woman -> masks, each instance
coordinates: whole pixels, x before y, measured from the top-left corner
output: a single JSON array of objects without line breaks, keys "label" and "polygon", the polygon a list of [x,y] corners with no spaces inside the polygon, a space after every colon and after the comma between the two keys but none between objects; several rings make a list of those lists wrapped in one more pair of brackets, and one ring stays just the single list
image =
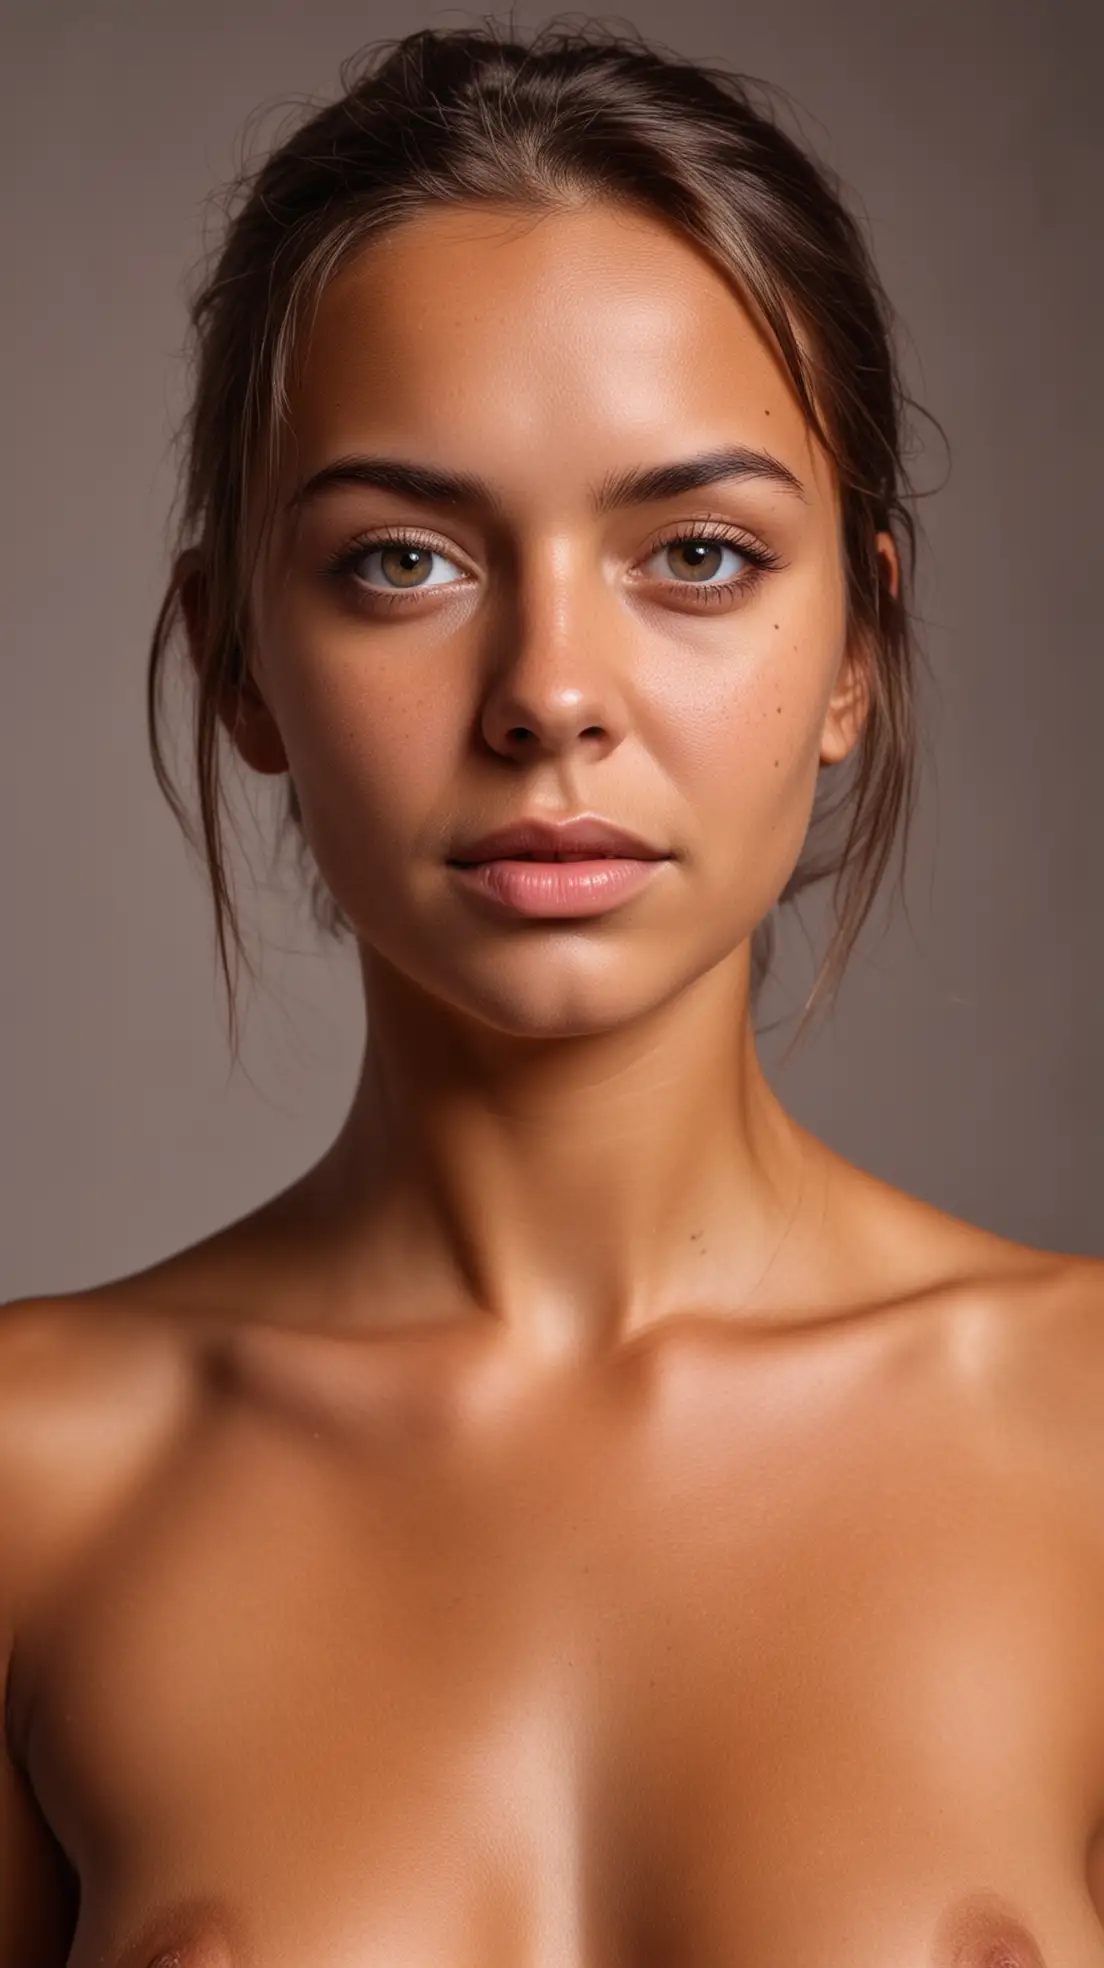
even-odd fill
[{"label": "woman", "polygon": [[370,1036],[347,1123],[320,1163],[262,1210],[151,1270],[73,1298],[8,1307],[0,1347],[0,1572],[7,1667],[0,1968],[732,1968],[1101,1968],[1104,1963],[1104,1366],[1101,1265],[991,1236],[860,1172],[792,1121],[759,1070],[751,1021],[773,904],[836,866],[839,927],[820,985],[836,978],[910,808],[913,734],[909,519],[888,311],[859,233],[827,180],[738,81],[607,33],[545,31],[527,47],[488,31],[416,33],[364,67],[250,182],[195,312],[198,361],[179,552],[153,644],[151,710],[178,619],[195,667],[201,825],[228,983],[237,934],[221,838],[220,733],[254,772],[281,777],[332,917],[360,948]]}]

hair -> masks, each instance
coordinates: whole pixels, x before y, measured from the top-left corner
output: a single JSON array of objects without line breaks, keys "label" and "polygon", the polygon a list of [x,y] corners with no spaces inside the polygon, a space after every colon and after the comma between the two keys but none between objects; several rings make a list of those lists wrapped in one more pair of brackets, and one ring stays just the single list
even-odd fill
[{"label": "hair", "polygon": [[[184,443],[173,573],[157,617],[148,660],[147,707],[154,772],[179,821],[206,863],[233,1042],[238,963],[247,959],[227,865],[223,714],[247,675],[250,522],[257,488],[269,513],[301,330],[329,280],[355,254],[403,222],[433,208],[486,202],[546,214],[600,199],[628,204],[673,226],[711,258],[770,335],[807,419],[838,473],[848,618],[865,659],[868,708],[861,736],[848,760],[821,768],[808,835],[780,902],[831,876],[834,928],[797,1034],[823,996],[834,993],[899,838],[904,862],[917,782],[916,644],[911,605],[917,531],[904,457],[905,395],[894,347],[895,320],[861,230],[830,173],[781,127],[769,85],[716,66],[698,64],[596,20],[565,28],[553,19],[525,43],[484,20],[479,29],[426,29],[361,50],[341,65],[341,97],[307,113],[288,138],[230,185],[224,236],[189,305],[192,396],[177,440]],[[195,668],[193,757],[200,818],[197,829],[165,759],[163,669],[181,607],[183,549],[192,547],[203,565],[206,612]],[[332,932],[348,928],[308,856],[295,788],[289,775],[282,829],[296,839],[318,921]],[[774,912],[756,927],[752,949],[752,1004],[774,958]],[[899,552],[899,593],[891,594],[874,536],[888,530]]]}]

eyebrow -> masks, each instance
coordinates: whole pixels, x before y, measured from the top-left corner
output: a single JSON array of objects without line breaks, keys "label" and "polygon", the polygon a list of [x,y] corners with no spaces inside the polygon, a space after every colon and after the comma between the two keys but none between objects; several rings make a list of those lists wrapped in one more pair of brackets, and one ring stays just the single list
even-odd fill
[{"label": "eyebrow", "polygon": [[[608,474],[591,492],[592,509],[598,514],[664,498],[670,498],[727,479],[765,480],[803,501],[808,497],[804,485],[785,464],[769,453],[738,445],[697,453],[681,460]],[[443,469],[398,458],[354,455],[338,458],[312,474],[290,495],[288,509],[299,509],[334,487],[355,485],[373,487],[426,504],[478,506],[499,515],[503,504],[492,486],[473,473]]]}]

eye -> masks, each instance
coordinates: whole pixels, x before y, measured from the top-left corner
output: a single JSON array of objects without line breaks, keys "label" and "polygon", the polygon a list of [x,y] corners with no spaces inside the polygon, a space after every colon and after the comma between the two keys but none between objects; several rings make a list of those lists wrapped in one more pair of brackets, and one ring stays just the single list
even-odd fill
[{"label": "eye", "polygon": [[730,529],[717,530],[704,526],[669,535],[654,548],[647,560],[665,562],[665,571],[661,568],[660,579],[674,575],[667,584],[684,589],[699,588],[704,598],[721,600],[756,586],[765,571],[780,564],[778,555],[741,536],[734,536]]},{"label": "eye", "polygon": [[[342,550],[331,565],[331,572],[351,575],[360,586],[389,600],[404,593],[450,585],[446,575],[436,579],[432,563],[436,561],[446,567],[457,567],[439,549],[411,535],[404,534],[358,540]],[[373,565],[382,579],[378,581],[372,578]]]},{"label": "eye", "polygon": [[[671,592],[700,596],[702,605],[720,605],[750,593],[767,571],[782,564],[777,554],[733,529],[731,523],[703,521],[674,532],[654,545],[644,564],[665,558],[669,578],[658,577]],[[415,531],[360,536],[337,551],[326,565],[330,579],[349,584],[358,595],[388,609],[415,601],[423,591],[458,585],[471,578],[428,536],[422,537]],[[726,571],[726,560],[738,566],[723,579],[716,578]],[[460,575],[460,583],[450,580],[446,571],[450,567]]]}]

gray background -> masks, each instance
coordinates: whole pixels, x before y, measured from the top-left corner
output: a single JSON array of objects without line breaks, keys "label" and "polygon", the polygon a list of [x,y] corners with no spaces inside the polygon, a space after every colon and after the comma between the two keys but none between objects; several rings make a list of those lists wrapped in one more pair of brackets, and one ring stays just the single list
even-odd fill
[{"label": "gray background", "polygon": [[[214,981],[206,892],[154,787],[144,741],[144,656],[166,569],[172,425],[182,406],[183,280],[202,247],[205,196],[234,171],[251,111],[251,148],[272,140],[290,99],[330,96],[343,55],[418,25],[473,24],[478,14],[298,0],[8,2],[0,20],[5,267],[2,648],[2,1200],[0,1296],[87,1285],[159,1257],[261,1200],[320,1153],[342,1117],[361,1043],[359,992],[349,955],[315,947],[301,911],[267,878],[247,907],[265,935],[264,978],[249,1010],[243,1071],[230,1072]],[[936,688],[923,693],[929,744],[905,903],[879,912],[854,959],[837,1006],[779,1072],[788,1027],[764,1037],[763,1058],[790,1110],[845,1154],[918,1195],[1008,1235],[1069,1252],[1101,1250],[1101,813],[1098,787],[1104,723],[1100,619],[1101,15],[1098,7],[971,0],[771,0],[771,5],[637,3],[626,19],[690,56],[712,56],[781,85],[798,103],[801,127],[865,210],[883,277],[907,330],[906,380],[948,433],[953,463],[929,432],[916,465],[927,537],[918,598]],[[799,1005],[813,971],[801,925],[784,933],[771,1017]],[[523,30],[547,15],[517,8]]]}]

